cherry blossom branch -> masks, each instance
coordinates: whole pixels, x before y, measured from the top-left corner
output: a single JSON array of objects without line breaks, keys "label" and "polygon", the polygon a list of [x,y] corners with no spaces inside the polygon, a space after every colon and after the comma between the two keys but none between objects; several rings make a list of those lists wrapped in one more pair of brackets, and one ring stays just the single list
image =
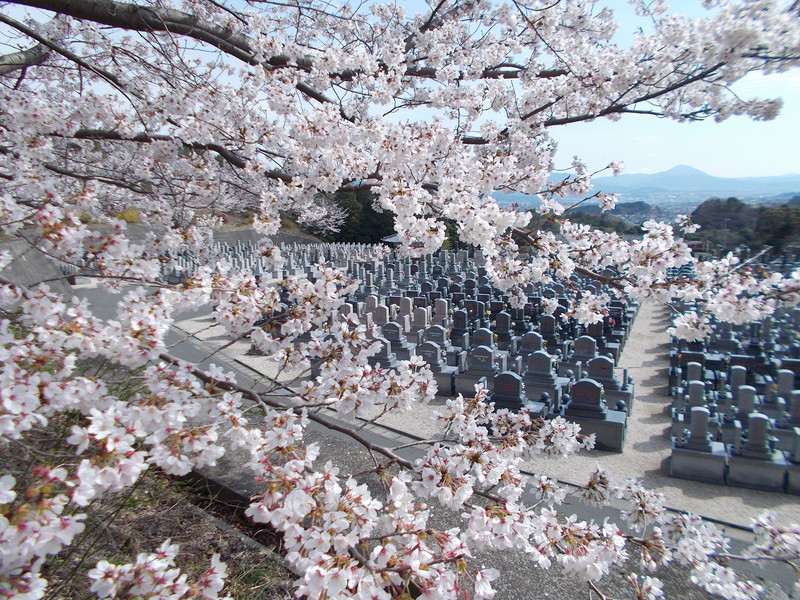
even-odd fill
[{"label": "cherry blossom branch", "polygon": [[16,29],[54,51],[71,61],[96,74],[105,80],[127,96],[127,92],[123,83],[113,74],[101,68],[91,64],[69,50],[50,40],[39,34],[34,30],[20,22],[4,14],[0,13],[0,22],[8,25]]},{"label": "cherry blossom branch", "polygon": [[25,69],[28,67],[41,64],[48,58],[49,52],[44,44],[39,43],[30,48],[2,56],[0,56],[0,76],[5,75],[19,69]]},{"label": "cherry blossom branch", "polygon": [[[350,427],[341,426],[333,421],[324,417],[318,413],[311,412],[306,414],[309,419],[331,430],[344,434],[368,449],[383,455],[404,468],[413,469],[413,463],[398,456],[381,445],[372,442],[356,432]],[[274,400],[267,400],[258,393],[233,383],[220,381],[208,375],[193,365],[189,365],[189,370],[204,383],[212,383],[217,387],[223,390],[237,392],[260,405],[287,410],[299,413],[303,410],[303,406],[293,406]],[[186,368],[188,363],[163,352],[159,358],[170,364]]]},{"label": "cherry blossom branch", "polygon": [[151,143],[159,141],[176,142],[180,143],[184,148],[196,150],[209,150],[218,154],[228,162],[236,167],[243,168],[247,166],[248,161],[234,152],[217,143],[184,142],[172,136],[161,134],[149,134],[144,132],[129,136],[123,136],[119,131],[92,129],[79,129],[69,137],[73,139],[98,140],[123,141],[141,143]]}]

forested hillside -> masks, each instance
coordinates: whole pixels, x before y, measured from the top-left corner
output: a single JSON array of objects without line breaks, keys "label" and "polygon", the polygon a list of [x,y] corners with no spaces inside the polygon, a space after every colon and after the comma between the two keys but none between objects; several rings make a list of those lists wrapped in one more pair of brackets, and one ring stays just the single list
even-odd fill
[{"label": "forested hillside", "polygon": [[758,250],[770,245],[776,252],[781,252],[790,246],[800,243],[800,195],[786,204],[775,206],[752,206],[736,198],[712,198],[700,205],[691,215],[693,222],[701,226],[701,229],[687,238],[693,240],[707,241],[712,249],[731,249],[744,244]]}]

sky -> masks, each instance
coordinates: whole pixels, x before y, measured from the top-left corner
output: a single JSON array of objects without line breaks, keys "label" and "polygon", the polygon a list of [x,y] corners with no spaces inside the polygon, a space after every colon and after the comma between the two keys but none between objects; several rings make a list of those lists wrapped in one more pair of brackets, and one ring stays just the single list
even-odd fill
[{"label": "sky", "polygon": [[559,165],[568,165],[574,155],[584,160],[592,171],[602,168],[611,160],[624,161],[626,173],[657,173],[684,163],[717,177],[740,177],[800,174],[800,68],[790,72],[766,76],[751,75],[739,82],[735,89],[744,97],[781,97],[784,103],[780,115],[773,121],[759,122],[743,117],[732,117],[720,123],[712,121],[683,123],[641,115],[626,115],[617,122],[603,120],[551,130],[559,145],[557,159]]}]

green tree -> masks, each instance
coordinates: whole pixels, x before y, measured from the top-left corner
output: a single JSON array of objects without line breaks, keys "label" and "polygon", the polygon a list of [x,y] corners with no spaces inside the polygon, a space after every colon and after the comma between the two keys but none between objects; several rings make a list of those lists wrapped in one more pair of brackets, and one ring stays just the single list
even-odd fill
[{"label": "green tree", "polygon": [[754,243],[759,246],[772,246],[776,252],[782,252],[788,245],[800,241],[800,207],[785,205],[765,208],[760,214],[754,230]]},{"label": "green tree", "polygon": [[394,233],[393,215],[388,212],[378,212],[373,207],[374,194],[367,190],[345,190],[337,193],[334,198],[336,203],[347,212],[348,217],[338,233],[325,236],[326,241],[339,242],[380,243],[382,239]]}]

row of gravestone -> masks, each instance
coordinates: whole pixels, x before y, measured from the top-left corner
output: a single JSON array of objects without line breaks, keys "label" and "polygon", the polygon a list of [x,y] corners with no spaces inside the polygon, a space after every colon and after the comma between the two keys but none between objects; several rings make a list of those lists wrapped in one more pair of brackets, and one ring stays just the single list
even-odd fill
[{"label": "row of gravestone", "polygon": [[[483,301],[468,299],[459,301],[462,307],[452,311],[453,300],[449,298],[436,298],[430,307],[430,298],[423,296],[399,296],[391,294],[382,298],[376,295],[365,296],[364,301],[345,305],[339,310],[349,319],[354,312],[367,326],[376,325],[382,328],[382,334],[391,344],[392,350],[399,359],[409,359],[412,349],[426,341],[433,341],[441,346],[443,359],[450,368],[457,365],[457,353],[485,345],[498,354],[504,368],[521,374],[527,369],[522,360],[535,350],[546,349],[562,362],[558,375],[565,376],[570,368],[573,375],[581,376],[583,367],[602,353],[611,358],[611,370],[627,338],[630,324],[636,313],[636,308],[618,301],[618,329],[609,331],[610,339],[605,336],[604,323],[595,323],[585,328],[586,335],[581,335],[578,326],[572,327],[573,338],[554,315],[543,314],[533,309],[541,298],[533,297],[524,309],[510,309],[502,299]],[[597,377],[617,391],[620,387],[600,366],[601,361],[595,361],[591,375]],[[631,404],[632,392],[619,399]],[[564,293],[564,286],[553,286],[555,293]],[[460,368],[461,373],[470,368],[468,364]]]},{"label": "row of gravestone", "polygon": [[[608,318],[582,329],[572,320],[558,318],[570,303],[568,288],[559,282],[548,286],[527,285],[528,303],[521,309],[511,309],[504,294],[490,286],[486,270],[472,262],[464,252],[441,254],[414,262],[385,259],[360,261],[349,259],[344,269],[360,281],[359,287],[340,309],[340,318],[379,328],[379,351],[371,360],[388,369],[418,353],[430,366],[435,376],[440,395],[474,394],[475,384],[487,385],[499,406],[515,410],[529,410],[550,417],[562,414],[585,421],[584,430],[597,435],[599,449],[621,451],[624,443],[624,428],[634,400],[634,387],[626,372],[621,381],[614,376],[614,365],[627,338],[637,306],[617,299],[606,308]],[[582,392],[585,402],[573,400],[570,391],[576,384],[579,391],[590,388],[590,382],[601,390],[596,394]],[[580,284],[595,296],[605,291],[588,282],[573,279],[570,283],[574,289]],[[559,301],[554,315],[544,313],[542,307],[548,298]]]},{"label": "row of gravestone", "polygon": [[[695,360],[702,363],[720,364],[725,359],[751,364],[760,372],[774,370],[775,359],[800,359],[800,309],[796,307],[777,309],[773,315],[757,322],[738,325],[718,321],[712,317],[708,317],[711,332],[702,340],[691,342],[672,340],[671,359],[674,367]],[[681,304],[684,310],[702,311],[694,304]]]},{"label": "row of gravestone", "polygon": [[[500,409],[529,411],[533,416],[547,418],[563,416],[580,424],[584,432],[597,435],[597,449],[622,452],[628,413],[634,402],[634,384],[625,376],[621,382],[614,376],[614,363],[610,357],[596,355],[584,364],[576,358],[575,349],[568,357],[568,362],[560,364],[557,357],[545,351],[541,336],[535,332],[528,333],[520,346],[521,354],[511,355],[493,345],[491,331],[478,329],[474,340],[479,343],[464,350],[452,348],[443,326],[433,326],[421,334],[421,343],[413,347],[400,333],[397,323],[389,323],[381,329],[384,336],[376,339],[380,350],[369,361],[384,368],[395,368],[398,360],[395,351],[410,351],[419,356],[430,367],[437,384],[437,395],[448,397],[459,394],[473,396],[477,385],[490,389],[490,400]],[[596,347],[592,338],[585,336],[574,343],[578,350]],[[453,365],[448,364],[448,357],[452,358]],[[576,371],[566,367],[575,366]]]},{"label": "row of gravestone", "polygon": [[[619,452],[623,449],[627,416],[633,405],[635,387],[626,372],[620,382],[614,374],[614,353],[601,355],[596,338],[584,334],[573,340],[560,336],[555,316],[520,310],[516,320],[507,310],[491,311],[492,302],[463,300],[461,309],[449,310],[450,299],[437,298],[431,307],[426,305],[427,298],[395,296],[396,304],[382,304],[380,296],[370,295],[363,302],[343,307],[344,315],[351,319],[353,313],[368,323],[380,325],[379,351],[371,360],[389,368],[417,353],[432,369],[440,395],[474,394],[475,385],[483,384],[492,391],[493,399],[499,407],[514,410],[529,410],[535,414],[550,417],[562,415],[582,423],[583,430],[597,435],[597,448]],[[620,341],[614,342],[617,355],[627,336],[628,327],[635,314],[635,307],[622,307]],[[589,388],[590,384],[600,388],[593,400],[588,392],[584,408],[571,397],[570,390],[579,383],[578,390]],[[601,322],[594,329],[602,340],[603,326]],[[495,301],[504,310],[505,304]]]},{"label": "row of gravestone", "polygon": [[[251,239],[231,244],[223,242],[216,243],[210,250],[203,253],[180,251],[169,257],[162,270],[162,278],[169,283],[177,283],[194,273],[198,267],[223,261],[236,270],[243,270],[263,279],[281,279],[291,276],[304,274],[313,278],[319,271],[320,265],[344,269],[352,276],[364,281],[368,272],[380,281],[387,280],[406,285],[411,273],[421,269],[424,274],[433,270],[434,262],[438,265],[440,272],[453,275],[484,263],[480,252],[452,251],[440,250],[434,260],[431,255],[421,259],[398,258],[383,245],[367,244],[284,244],[278,244],[285,262],[282,267],[276,268],[271,261],[265,258],[258,242]],[[91,264],[82,267],[89,269]]]},{"label": "row of gravestone", "polygon": [[[795,372],[781,368],[774,379],[770,376],[753,377],[743,365],[733,365],[725,372],[713,371],[696,362],[689,362],[685,369],[686,378],[676,390],[670,410],[672,417],[671,436],[673,444],[670,468],[671,476],[718,484],[800,494],[800,390],[795,389]],[[757,388],[747,382],[759,383]]]},{"label": "row of gravestone", "polygon": [[[479,251],[472,256],[463,250],[457,252],[443,251],[415,260],[394,258],[381,246],[362,244],[283,244],[281,248],[286,264],[280,273],[267,273],[268,266],[255,244],[240,240],[233,244],[217,243],[213,254],[236,269],[243,269],[268,278],[276,274],[282,277],[303,273],[314,278],[319,261],[344,269],[361,284],[351,299],[351,305],[358,313],[357,303],[381,295],[389,306],[399,305],[400,318],[411,315],[411,309],[420,306],[431,306],[439,300],[449,300],[448,311],[462,307],[467,311],[467,319],[457,312],[453,312],[451,327],[457,336],[488,324],[487,315],[495,322],[497,314],[507,306],[508,298],[490,286],[485,268],[479,267],[484,261]],[[550,286],[525,286],[530,300],[523,309],[510,309],[509,326],[501,325],[496,329],[501,346],[511,343],[512,332],[518,337],[531,329],[528,323],[542,314],[542,303],[545,298],[559,298],[559,304],[552,318],[545,316],[539,330],[553,349],[585,332],[597,340],[603,353],[610,353],[617,361],[626,340],[631,308],[618,300],[611,302],[607,309],[608,314],[602,323],[595,323],[581,330],[574,320],[561,321],[560,317],[569,303],[563,284],[555,283]],[[175,264],[165,270],[165,281],[177,284],[193,273],[196,265],[209,260],[209,256],[195,256],[185,251],[170,257]],[[381,325],[398,317],[395,313],[385,314],[377,311],[376,323]],[[412,323],[417,330],[437,321],[433,318]],[[596,294],[600,291],[590,282],[586,282],[584,288]],[[435,313],[438,318],[444,311],[438,308]]]}]

